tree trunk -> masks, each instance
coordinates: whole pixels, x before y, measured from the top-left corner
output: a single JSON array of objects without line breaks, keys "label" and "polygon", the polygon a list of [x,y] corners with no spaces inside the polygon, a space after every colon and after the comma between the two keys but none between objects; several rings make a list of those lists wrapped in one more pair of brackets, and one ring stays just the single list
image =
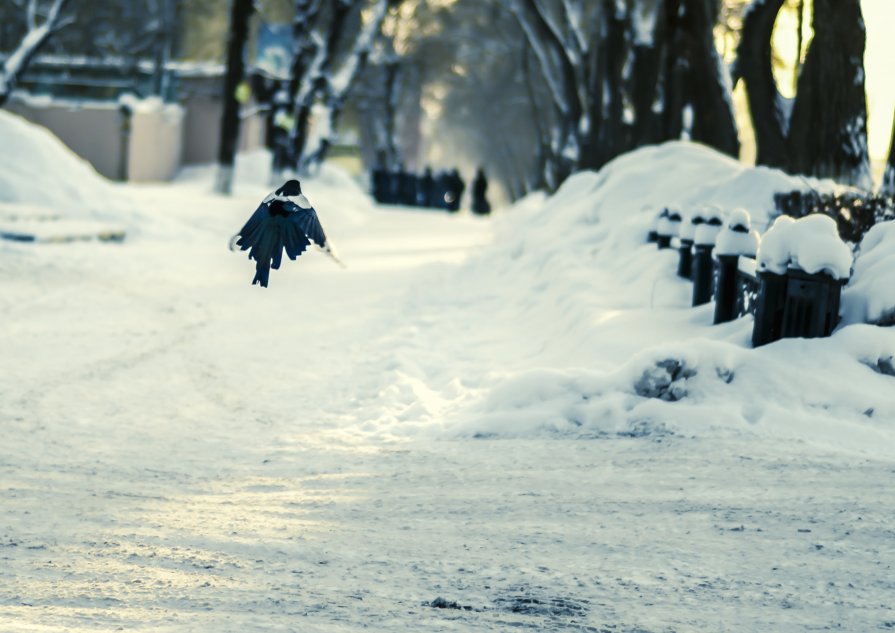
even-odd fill
[{"label": "tree trunk", "polygon": [[279,174],[289,168],[296,170],[297,160],[293,150],[296,132],[300,119],[300,104],[296,101],[312,62],[318,54],[318,43],[312,35],[314,25],[319,15],[321,0],[295,0],[295,6],[292,27],[292,35],[294,50],[294,55],[291,66],[287,94],[292,124],[288,131],[289,137],[282,150],[274,155],[272,170],[275,179],[279,180]]},{"label": "tree trunk", "polygon": [[713,30],[717,19],[718,3],[714,0],[683,0],[682,5],[684,9],[680,22],[685,38],[689,68],[687,79],[688,100],[692,108],[692,140],[708,145],[735,158],[739,157],[739,143],[734,114],[728,70],[715,47]]},{"label": "tree trunk", "polygon": [[576,68],[569,51],[552,28],[544,12],[536,0],[514,0],[513,11],[538,61],[554,102],[557,116],[557,133],[553,141],[552,153],[556,161],[554,173],[547,180],[554,179],[556,186],[578,168],[581,155],[581,142],[582,120],[585,113],[578,87]]},{"label": "tree trunk", "polygon": [[833,180],[867,189],[872,187],[867,146],[866,103],[863,58],[865,43],[865,30],[859,0],[814,0],[813,28],[814,36],[798,81],[798,91],[791,118],[788,145],[789,171]]},{"label": "tree trunk", "polygon": [[[649,34],[632,34],[633,48],[632,68],[630,73],[628,90],[634,115],[634,126],[632,140],[635,147],[656,143],[662,141],[662,101],[661,96],[663,57],[663,51],[666,45],[667,22],[662,18],[664,9],[662,0],[656,1],[653,32]],[[634,22],[630,21],[629,28],[633,27]]]},{"label": "tree trunk", "polygon": [[602,14],[605,26],[598,55],[601,60],[602,90],[603,117],[601,123],[598,162],[587,167],[599,168],[604,165],[628,149],[623,126],[624,102],[623,72],[627,53],[628,16],[626,9],[617,5],[613,0],[604,0]]},{"label": "tree trunk", "polygon": [[245,65],[245,51],[250,19],[254,9],[254,0],[232,0],[230,27],[230,33],[228,42],[227,65],[223,93],[223,101],[224,107],[221,122],[218,177],[215,189],[219,193],[229,195],[232,189],[232,180],[240,130],[240,104],[237,94],[237,90],[244,77]]},{"label": "tree trunk", "polygon": [[787,164],[785,132],[786,125],[781,107],[781,97],[773,76],[771,38],[775,22],[784,0],[754,0],[744,16],[743,27],[735,67],[735,80],[742,80],[746,87],[750,112],[755,133],[757,148],[757,164],[783,168]]},{"label": "tree trunk", "polygon": [[[319,145],[313,149],[307,159],[300,162],[302,169],[319,166],[326,158],[336,138],[337,130],[347,100],[359,77],[366,69],[375,39],[381,31],[382,24],[391,8],[396,4],[396,0],[379,0],[372,8],[370,17],[359,29],[352,48],[334,76],[329,72],[329,63],[322,78],[326,79],[325,96],[326,115],[328,120],[322,125],[326,133],[319,135]],[[337,42],[342,36],[338,35],[328,48],[328,61],[335,57]],[[339,32],[343,30],[341,25],[348,13],[340,18]]]},{"label": "tree trunk", "polygon": [[333,7],[333,12],[323,50],[319,52],[321,57],[312,64],[311,75],[305,79],[310,82],[309,87],[303,87],[299,94],[296,110],[296,125],[292,148],[292,168],[301,171],[305,168],[305,156],[310,124],[310,116],[314,104],[321,96],[325,99],[329,99],[331,69],[340,44],[344,36],[347,19],[357,3],[349,1],[337,1]]}]

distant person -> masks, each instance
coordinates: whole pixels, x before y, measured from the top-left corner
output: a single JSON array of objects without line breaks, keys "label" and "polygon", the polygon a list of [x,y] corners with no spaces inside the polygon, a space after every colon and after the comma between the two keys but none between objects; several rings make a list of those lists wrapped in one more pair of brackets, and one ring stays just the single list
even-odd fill
[{"label": "distant person", "polygon": [[389,202],[389,175],[385,165],[385,153],[381,151],[377,154],[376,164],[371,172],[371,192],[376,202],[382,204]]},{"label": "distant person", "polygon": [[402,167],[399,177],[399,204],[407,206],[414,206],[416,203],[416,198],[417,180],[416,175]]},{"label": "distant person", "polygon": [[475,178],[472,184],[472,199],[471,208],[474,214],[485,215],[490,214],[491,208],[486,196],[488,183],[484,170],[481,167],[477,170]]},{"label": "distant person", "polygon": [[424,207],[428,207],[432,206],[434,192],[435,190],[435,180],[431,168],[427,166],[425,169],[423,174],[420,179],[417,194],[417,205]]},{"label": "distant person", "polygon": [[457,169],[453,169],[448,176],[448,192],[449,194],[448,211],[455,212],[459,211],[463,193],[465,189],[465,183]]},{"label": "distant person", "polygon": [[402,164],[397,171],[392,169],[388,171],[388,197],[387,202],[390,204],[400,204],[401,188],[401,175],[404,169]]},{"label": "distant person", "polygon": [[433,199],[431,205],[434,208],[448,210],[453,199],[451,191],[451,185],[449,173],[440,171],[435,178],[435,184],[433,194]]}]

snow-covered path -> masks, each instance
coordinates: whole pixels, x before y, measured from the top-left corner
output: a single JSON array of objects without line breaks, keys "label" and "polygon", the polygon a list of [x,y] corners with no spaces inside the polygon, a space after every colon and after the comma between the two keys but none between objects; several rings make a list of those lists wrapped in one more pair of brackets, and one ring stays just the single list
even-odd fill
[{"label": "snow-covered path", "polygon": [[494,286],[487,297],[475,283],[455,280],[462,260],[491,239],[491,222],[436,214],[378,210],[369,215],[338,214],[323,222],[349,266],[342,271],[317,253],[272,273],[268,291],[250,286],[252,263],[224,249],[264,189],[244,188],[234,200],[205,197],[203,184],[127,189],[138,209],[156,220],[125,245],[12,246],[2,259],[0,407],[0,631],[352,631],[584,630],[601,632],[879,630],[895,629],[895,494],[895,463],[729,427],[692,435],[649,425],[612,433],[512,437],[439,433],[440,415],[476,398],[496,375],[575,350],[545,350],[533,322],[500,311],[507,288]]}]

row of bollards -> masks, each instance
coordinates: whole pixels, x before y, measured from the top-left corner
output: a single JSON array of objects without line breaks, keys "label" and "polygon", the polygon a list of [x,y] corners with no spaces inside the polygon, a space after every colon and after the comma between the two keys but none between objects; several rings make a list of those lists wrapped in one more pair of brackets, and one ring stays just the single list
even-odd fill
[{"label": "row of bollards", "polygon": [[677,240],[678,256],[677,274],[693,282],[692,303],[694,307],[714,301],[713,324],[729,322],[748,313],[754,316],[752,342],[755,347],[786,337],[810,337],[829,336],[837,324],[841,291],[849,276],[852,259],[851,250],[838,235],[835,221],[825,215],[813,214],[797,221],[787,217],[779,218],[763,238],[752,228],[750,213],[740,208],[725,214],[718,206],[707,205],[692,211],[686,219],[678,208],[671,206],[664,208],[657,218],[649,237],[661,249],[671,248]]}]

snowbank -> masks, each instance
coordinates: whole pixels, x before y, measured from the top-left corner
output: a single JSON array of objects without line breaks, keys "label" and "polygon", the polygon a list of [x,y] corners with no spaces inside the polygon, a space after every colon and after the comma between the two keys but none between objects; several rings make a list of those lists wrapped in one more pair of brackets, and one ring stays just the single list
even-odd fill
[{"label": "snowbank", "polygon": [[[436,340],[455,340],[455,356],[431,359],[426,352],[397,360],[381,398],[400,414],[379,421],[393,433],[420,433],[427,422],[450,435],[490,437],[704,434],[718,428],[809,439],[830,447],[892,451],[895,443],[895,382],[885,371],[895,351],[895,331],[863,325],[843,328],[829,339],[788,340],[751,350],[751,317],[712,327],[712,305],[691,308],[692,285],[676,276],[677,252],[657,250],[643,240],[658,210],[674,200],[690,211],[711,205],[742,210],[729,215],[727,228],[755,225],[764,226],[773,211],[773,192],[801,187],[803,181],[773,170],[746,167],[703,147],[679,142],[637,150],[610,163],[601,172],[576,174],[542,204],[526,203],[499,216],[495,242],[456,273],[417,291],[404,313],[418,315],[417,323],[403,334],[424,351],[437,348]],[[436,317],[425,312],[437,305],[440,317],[454,314],[457,305],[465,306],[462,320],[448,328],[421,326]],[[798,262],[812,270],[840,264],[799,253]]]},{"label": "snowbank", "polygon": [[853,276],[843,295],[843,320],[848,323],[857,323],[861,322],[895,324],[895,220],[873,226],[861,242],[858,258],[855,263]]},{"label": "snowbank", "polygon": [[43,127],[31,123],[19,116],[0,110],[0,173],[0,202],[43,207],[69,219],[97,219],[120,222],[128,220],[130,207],[122,191],[100,176],[90,164],[76,155],[54,135]]}]

